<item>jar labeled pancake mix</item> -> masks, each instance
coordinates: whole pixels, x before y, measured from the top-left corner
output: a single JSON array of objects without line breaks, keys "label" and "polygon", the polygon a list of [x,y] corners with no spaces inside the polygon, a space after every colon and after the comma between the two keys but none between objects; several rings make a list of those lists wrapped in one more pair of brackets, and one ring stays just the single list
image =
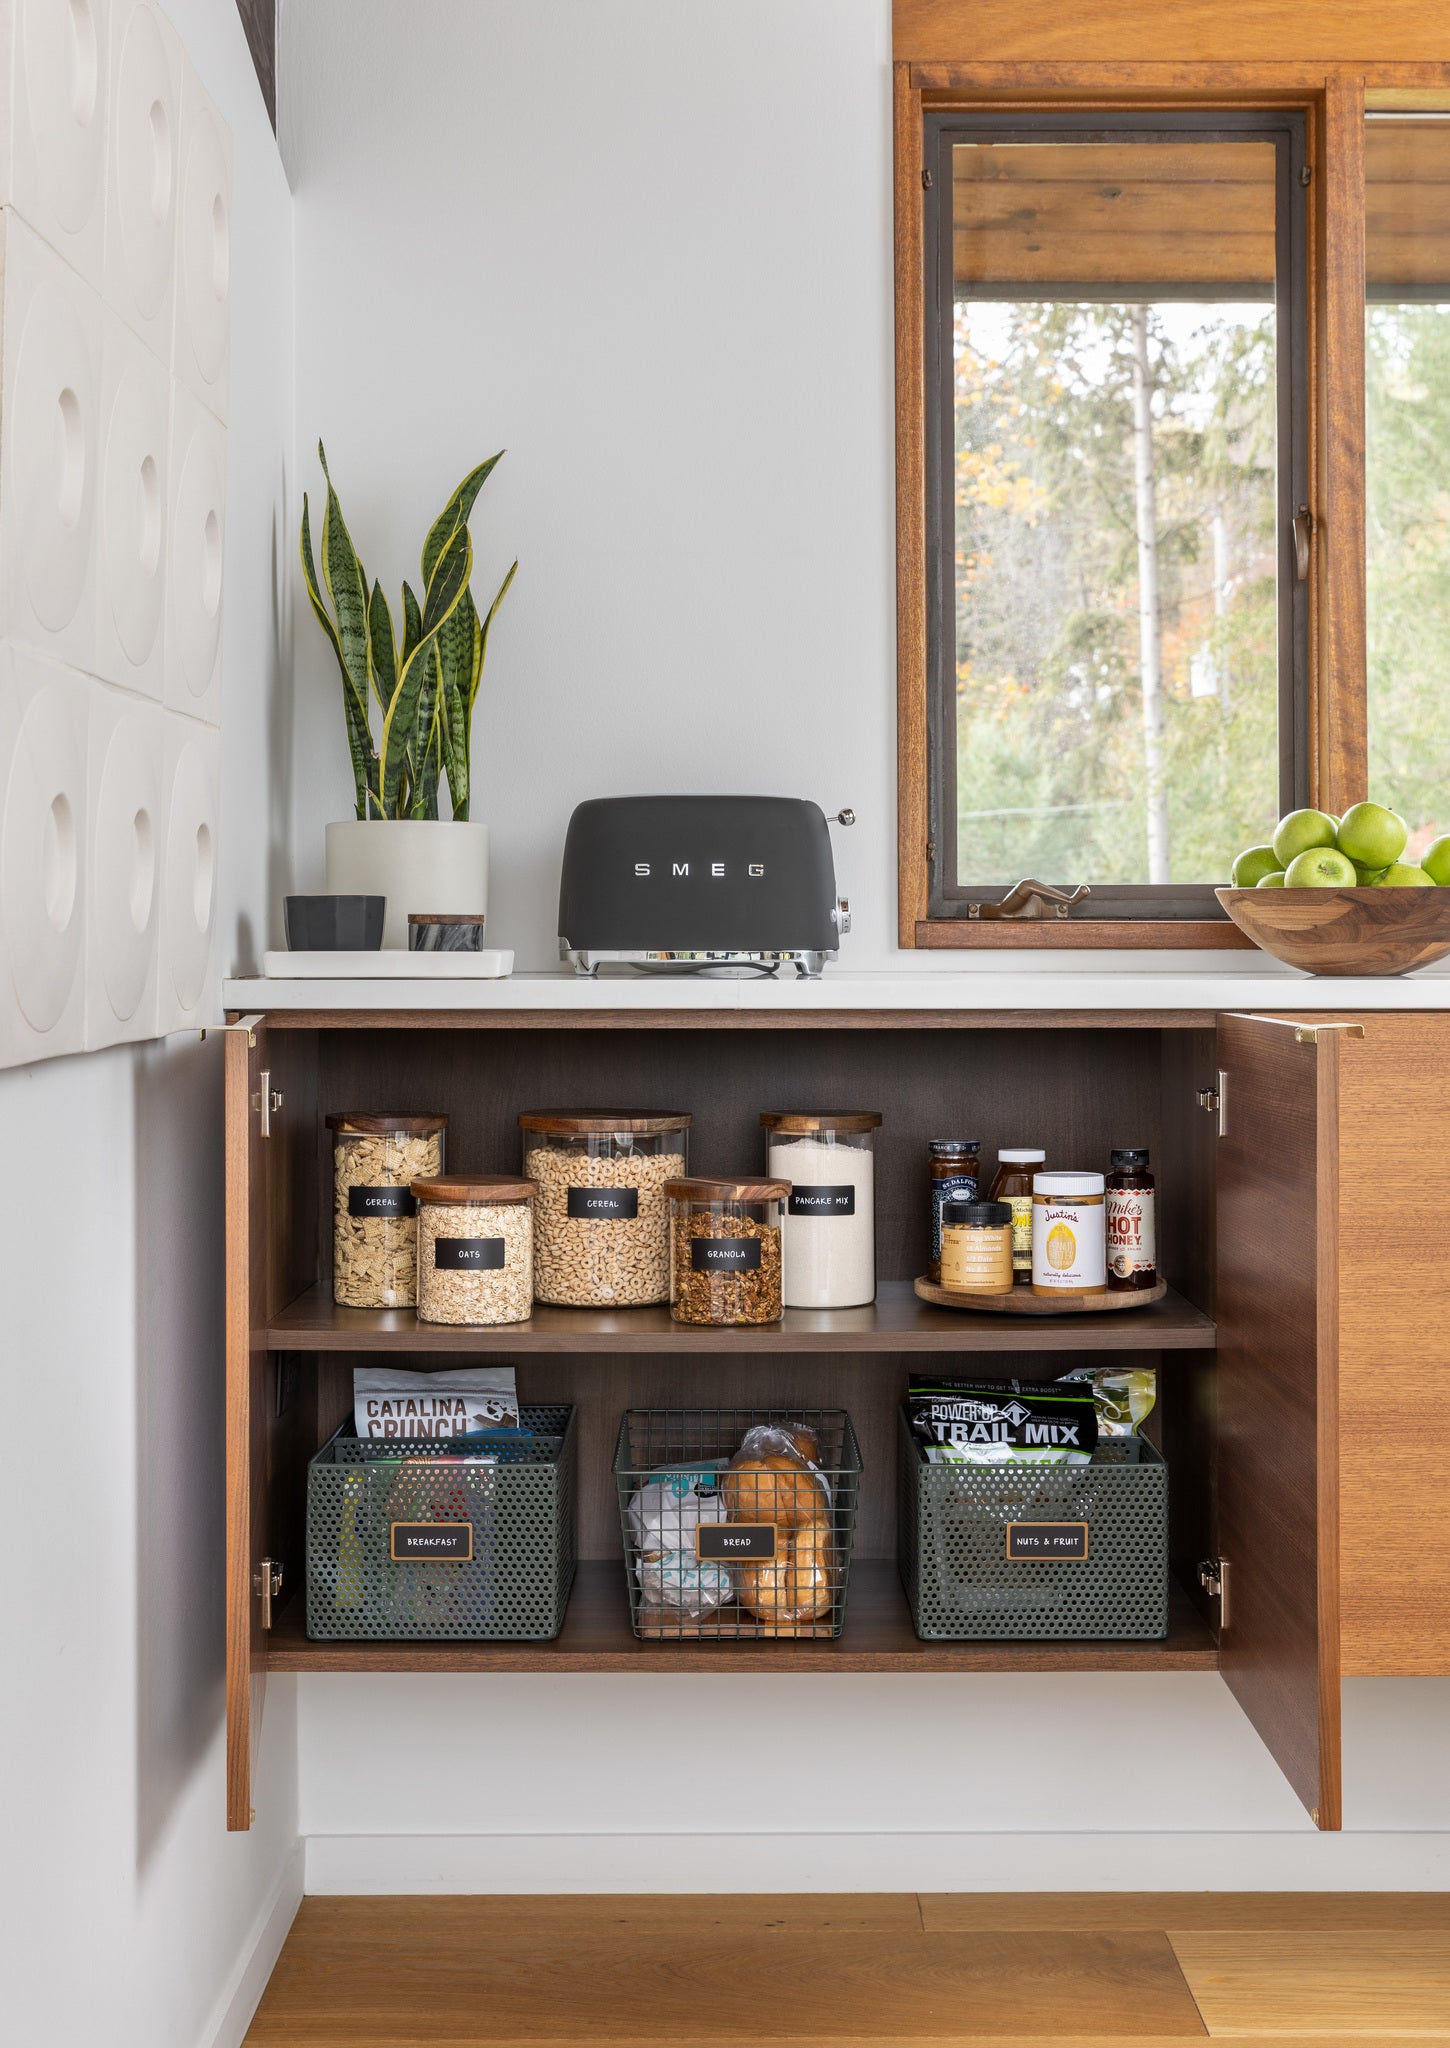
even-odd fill
[{"label": "jar labeled pancake mix", "polygon": [[1054,1171],[1033,1176],[1032,1287],[1034,1294],[1067,1299],[1104,1294],[1107,1290],[1105,1234],[1105,1178],[1101,1173]]}]

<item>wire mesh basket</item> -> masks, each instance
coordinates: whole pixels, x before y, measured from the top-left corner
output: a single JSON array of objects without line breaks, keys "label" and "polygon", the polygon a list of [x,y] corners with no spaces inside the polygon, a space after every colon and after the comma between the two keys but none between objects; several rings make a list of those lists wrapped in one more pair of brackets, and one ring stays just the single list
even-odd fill
[{"label": "wire mesh basket", "polygon": [[576,1424],[572,1406],[523,1406],[520,1431],[458,1440],[359,1440],[350,1421],[310,1460],[307,1496],[307,1633],[311,1639],[547,1639],[559,1634],[575,1569]]},{"label": "wire mesh basket", "polygon": [[919,1638],[1156,1639],[1166,1635],[1168,1623],[1168,1471],[1156,1447],[1140,1437],[1103,1439],[1087,1465],[980,1466],[927,1462],[903,1407],[899,1427],[899,1562]]},{"label": "wire mesh basket", "polygon": [[[796,1409],[676,1410],[628,1410],[622,1418],[614,1461],[633,1627],[639,1637],[697,1641],[838,1636],[843,1626],[862,1461],[853,1426],[845,1411]],[[776,1467],[728,1469],[748,1430],[759,1427],[812,1431],[818,1449],[814,1471],[783,1457]]]}]

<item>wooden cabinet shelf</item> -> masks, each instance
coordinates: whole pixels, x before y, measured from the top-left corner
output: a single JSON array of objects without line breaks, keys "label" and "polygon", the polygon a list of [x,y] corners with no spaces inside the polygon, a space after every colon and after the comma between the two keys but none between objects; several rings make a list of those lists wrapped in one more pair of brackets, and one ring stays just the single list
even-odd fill
[{"label": "wooden cabinet shelf", "polygon": [[306,1637],[302,1595],[291,1598],[267,1639],[267,1664],[273,1671],[406,1672],[741,1672],[1200,1671],[1218,1669],[1218,1652],[1210,1631],[1178,1587],[1172,1589],[1169,1636],[1156,1642],[923,1642],[916,1637],[894,1562],[870,1558],[853,1562],[843,1636],[827,1641],[650,1642],[633,1636],[621,1561],[581,1561],[560,1636],[550,1642],[313,1642]]},{"label": "wooden cabinet shelf", "polygon": [[793,1353],[1031,1352],[1212,1349],[1216,1340],[1214,1322],[1173,1290],[1148,1309],[1074,1317],[1014,1317],[935,1308],[917,1299],[909,1282],[885,1282],[872,1306],[845,1311],[788,1310],[779,1323],[750,1329],[695,1328],[675,1323],[667,1307],[612,1311],[539,1307],[527,1323],[479,1329],[421,1323],[412,1311],[368,1311],[338,1307],[324,1288],[311,1288],[292,1302],[267,1326],[267,1344],[272,1351],[447,1353],[453,1354],[779,1352]]}]

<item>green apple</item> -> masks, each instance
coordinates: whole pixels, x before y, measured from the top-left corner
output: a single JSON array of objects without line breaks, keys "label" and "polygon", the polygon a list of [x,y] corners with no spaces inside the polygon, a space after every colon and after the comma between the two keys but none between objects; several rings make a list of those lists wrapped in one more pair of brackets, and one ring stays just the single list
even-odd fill
[{"label": "green apple", "polygon": [[1326,813],[1313,809],[1301,809],[1290,813],[1281,820],[1273,836],[1272,850],[1280,866],[1287,871],[1296,857],[1309,850],[1336,847],[1337,821]]},{"label": "green apple", "polygon": [[1284,886],[1286,878],[1283,870],[1276,869],[1261,876],[1255,887],[1280,887]]},{"label": "green apple", "polygon": [[1231,873],[1232,885],[1236,887],[1255,887],[1265,875],[1282,872],[1282,866],[1270,845],[1256,845],[1240,853],[1233,862]]},{"label": "green apple", "polygon": [[1320,887],[1356,887],[1357,879],[1353,864],[1346,856],[1330,846],[1317,845],[1299,854],[1290,864],[1285,873],[1285,886],[1289,888]]},{"label": "green apple", "polygon": [[1450,834],[1436,839],[1423,855],[1419,865],[1436,885],[1450,885]]},{"label": "green apple", "polygon": [[1401,859],[1408,837],[1408,828],[1403,817],[1375,803],[1362,802],[1348,809],[1339,822],[1336,844],[1357,866],[1382,870]]},{"label": "green apple", "polygon": [[1378,887],[1413,887],[1434,886],[1432,879],[1419,865],[1397,862],[1387,868],[1371,885]]},{"label": "green apple", "polygon": [[1355,860],[1354,864],[1359,886],[1371,886],[1378,882],[1381,876],[1386,871],[1384,867],[1369,867]]}]

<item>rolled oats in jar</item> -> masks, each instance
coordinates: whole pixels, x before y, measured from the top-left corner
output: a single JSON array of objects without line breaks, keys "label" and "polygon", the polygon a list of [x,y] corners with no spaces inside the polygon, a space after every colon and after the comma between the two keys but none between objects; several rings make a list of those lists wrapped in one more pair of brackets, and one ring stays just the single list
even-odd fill
[{"label": "rolled oats in jar", "polygon": [[417,1204],[410,1190],[413,1180],[438,1176],[444,1171],[447,1116],[357,1113],[336,1113],[325,1119],[334,1136],[334,1299],[339,1305],[362,1308],[411,1307],[417,1302]]},{"label": "rolled oats in jar", "polygon": [[689,1115],[604,1112],[539,1112],[520,1115],[524,1173],[540,1187],[535,1207],[535,1296],[539,1302],[570,1306],[641,1306],[669,1299],[669,1208],[665,1186],[686,1173]]},{"label": "rolled oats in jar", "polygon": [[537,1191],[532,1181],[506,1175],[418,1180],[411,1190],[418,1200],[418,1312],[420,1320],[437,1323],[484,1326],[524,1321],[531,1315],[533,1299],[533,1202]]},{"label": "rolled oats in jar", "polygon": [[783,1307],[782,1213],[792,1185],[784,1179],[726,1180],[687,1178],[670,1182],[666,1190],[671,1202],[671,1306],[673,1319],[687,1324],[753,1325],[779,1320]]}]

